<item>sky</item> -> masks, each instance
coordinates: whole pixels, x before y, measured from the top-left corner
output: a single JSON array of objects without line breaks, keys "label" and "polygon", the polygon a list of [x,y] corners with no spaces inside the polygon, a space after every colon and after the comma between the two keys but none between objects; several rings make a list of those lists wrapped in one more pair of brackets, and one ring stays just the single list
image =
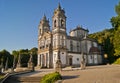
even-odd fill
[{"label": "sky", "polygon": [[0,51],[4,49],[5,49],[10,52],[11,52],[14,50],[26,49],[30,49],[34,47],[38,47],[38,26],[44,14],[46,15],[50,22],[50,26],[52,26],[52,18],[54,10],[58,7],[58,3],[60,3],[62,8],[64,8],[67,19],[67,26],[66,24],[67,32],[69,32],[71,28],[72,29],[79,25],[83,27],[84,28],[89,30],[89,33],[93,33],[104,30],[104,29],[108,29],[112,27],[110,21],[111,17],[116,16],[115,9],[114,9],[116,4],[117,5],[119,1],[120,0],[0,0]]}]

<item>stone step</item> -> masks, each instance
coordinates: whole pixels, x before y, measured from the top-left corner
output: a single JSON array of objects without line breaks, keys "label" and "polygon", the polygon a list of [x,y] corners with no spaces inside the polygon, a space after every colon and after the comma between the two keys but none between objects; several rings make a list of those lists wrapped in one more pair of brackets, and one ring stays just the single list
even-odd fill
[{"label": "stone step", "polygon": [[39,82],[40,83],[40,81],[42,77],[22,77],[18,78],[19,81],[24,82]]},{"label": "stone step", "polygon": [[40,81],[42,77],[24,77],[26,76],[22,77],[14,76],[9,76],[11,77],[7,78],[7,81],[6,79],[4,83],[40,83]]}]

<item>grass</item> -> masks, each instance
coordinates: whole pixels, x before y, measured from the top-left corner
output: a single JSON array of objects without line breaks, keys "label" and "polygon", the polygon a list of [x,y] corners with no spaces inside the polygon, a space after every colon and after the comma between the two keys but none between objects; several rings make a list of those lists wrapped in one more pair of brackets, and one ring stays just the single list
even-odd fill
[{"label": "grass", "polygon": [[60,74],[58,73],[60,72],[55,72],[53,73],[47,74],[42,78],[40,83],[53,83],[57,81],[57,80],[61,80],[62,78]]}]

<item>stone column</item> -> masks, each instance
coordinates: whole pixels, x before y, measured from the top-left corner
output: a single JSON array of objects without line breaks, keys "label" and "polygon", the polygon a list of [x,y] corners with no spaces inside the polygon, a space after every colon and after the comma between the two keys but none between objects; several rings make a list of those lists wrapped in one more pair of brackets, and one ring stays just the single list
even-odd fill
[{"label": "stone column", "polygon": [[44,62],[45,60],[44,65],[46,68],[47,66],[47,55],[45,53],[44,58]]},{"label": "stone column", "polygon": [[38,56],[38,68],[40,65],[40,53]]},{"label": "stone column", "polygon": [[47,66],[49,69],[50,67],[50,62],[49,53],[48,55]]},{"label": "stone column", "polygon": [[43,54],[41,54],[41,67],[43,67]]}]

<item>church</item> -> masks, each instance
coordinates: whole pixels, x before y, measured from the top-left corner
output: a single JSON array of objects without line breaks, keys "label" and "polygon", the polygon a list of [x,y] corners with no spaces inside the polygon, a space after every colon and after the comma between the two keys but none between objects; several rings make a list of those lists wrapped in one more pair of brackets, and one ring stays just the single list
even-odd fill
[{"label": "church", "polygon": [[49,21],[46,17],[45,15],[44,15],[39,24],[38,29],[38,61],[37,65],[42,68],[55,68],[56,65],[55,64],[58,59],[60,59],[62,64],[62,67],[72,66],[73,67],[80,67],[80,63],[82,59],[83,54],[85,58],[86,65],[97,65],[102,64],[102,48],[100,44],[94,39],[88,37],[88,29],[84,29],[83,27],[79,26],[78,26],[69,32],[69,34],[67,34],[66,21],[66,17],[65,12],[63,8],[61,8],[60,3],[57,8],[54,11],[52,18],[52,26],[50,29]]}]

